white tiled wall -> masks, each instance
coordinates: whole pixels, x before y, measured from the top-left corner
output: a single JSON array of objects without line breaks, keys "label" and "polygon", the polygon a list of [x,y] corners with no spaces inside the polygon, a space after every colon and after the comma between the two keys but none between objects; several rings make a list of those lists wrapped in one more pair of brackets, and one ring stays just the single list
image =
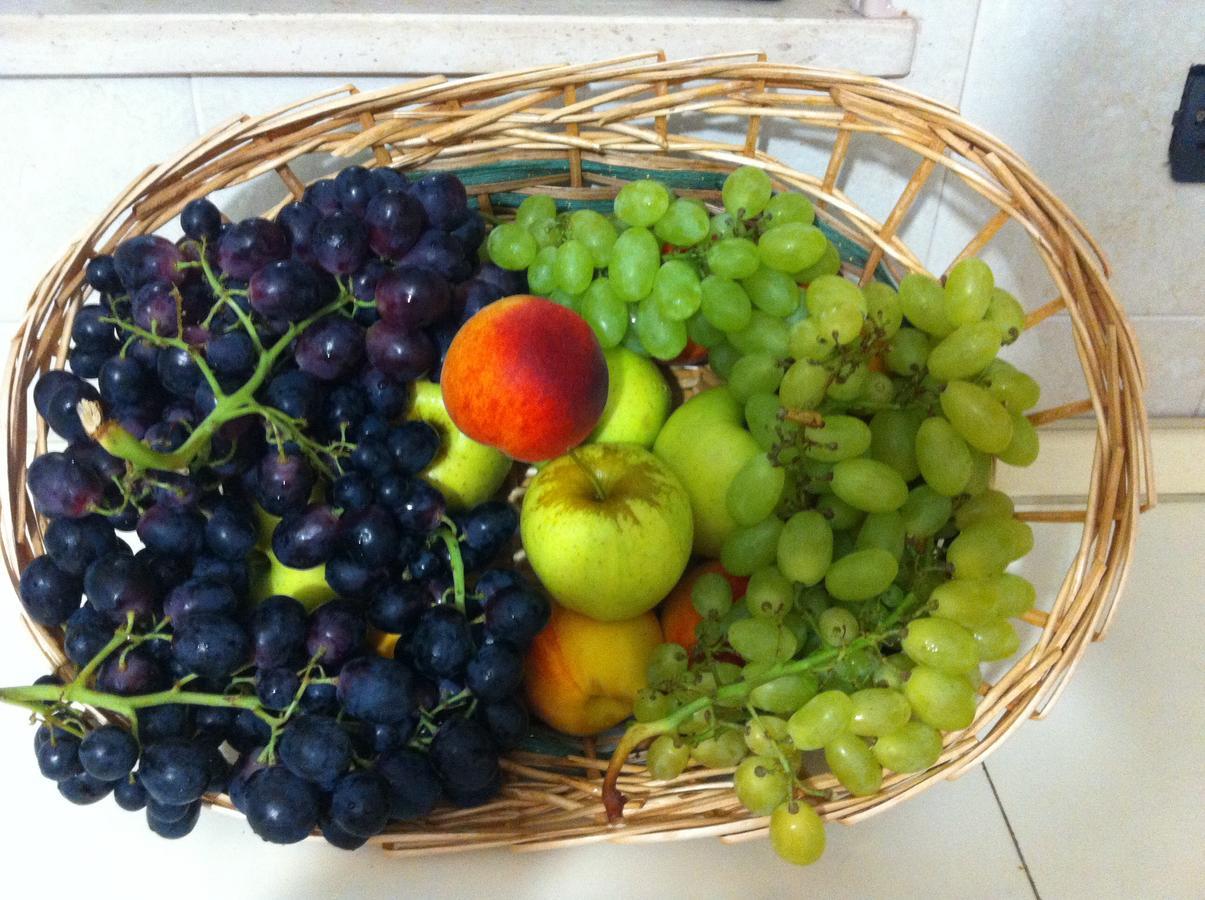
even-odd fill
[{"label": "white tiled wall", "polygon": [[[1156,415],[1205,415],[1205,374],[1199,350],[1205,337],[1205,269],[1199,261],[1205,242],[1205,185],[1175,185],[1167,175],[1166,154],[1170,124],[1189,64],[1205,60],[1205,22],[1193,0],[1167,0],[1154,4],[1083,3],[1072,0],[916,0],[904,5],[921,22],[917,55],[905,85],[963,108],[964,115],[1010,142],[1072,207],[1103,244],[1115,269],[1115,288],[1134,318],[1151,374],[1150,408]],[[0,296],[0,322],[12,322],[45,267],[104,204],[143,168],[236,112],[257,113],[339,83],[338,77],[233,77],[0,80],[0,120],[8,125],[0,145],[0,190],[10,214],[0,218],[0,266],[7,290]],[[903,231],[910,244],[932,268],[941,269],[986,215],[956,194],[956,186],[936,181],[919,200]],[[884,214],[916,160],[855,139],[842,186],[871,210]],[[1015,356],[1049,386],[1047,400],[1053,404],[1082,397],[1082,382],[1069,355],[1048,350],[1064,322],[1015,348]],[[1002,281],[1034,308],[1054,295],[1050,280],[1031,254],[1015,253],[1020,236],[1005,229],[989,252]],[[769,134],[769,150],[801,166],[822,167],[828,148],[800,141],[800,135],[780,127]],[[391,78],[356,78],[362,89],[386,85]]]}]

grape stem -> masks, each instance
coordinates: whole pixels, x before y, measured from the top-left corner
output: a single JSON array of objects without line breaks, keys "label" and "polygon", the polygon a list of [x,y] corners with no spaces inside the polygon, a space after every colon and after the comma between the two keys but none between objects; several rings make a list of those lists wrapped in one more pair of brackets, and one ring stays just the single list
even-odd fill
[{"label": "grape stem", "polygon": [[464,565],[459,543],[455,534],[455,524],[448,518],[444,517],[445,527],[436,530],[435,536],[443,541],[448,551],[453,580],[454,603],[459,611],[464,613],[466,608],[465,601],[466,595]]}]

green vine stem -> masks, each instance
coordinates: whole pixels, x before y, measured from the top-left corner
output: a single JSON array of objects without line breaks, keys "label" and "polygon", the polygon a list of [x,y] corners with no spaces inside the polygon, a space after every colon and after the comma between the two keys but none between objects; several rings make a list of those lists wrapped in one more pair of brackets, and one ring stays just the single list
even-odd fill
[{"label": "green vine stem", "polygon": [[457,608],[463,613],[466,608],[466,594],[464,565],[459,543],[456,536],[454,523],[449,519],[445,517],[445,527],[438,529],[435,534],[437,538],[443,541],[448,551],[453,580],[454,601]]}]

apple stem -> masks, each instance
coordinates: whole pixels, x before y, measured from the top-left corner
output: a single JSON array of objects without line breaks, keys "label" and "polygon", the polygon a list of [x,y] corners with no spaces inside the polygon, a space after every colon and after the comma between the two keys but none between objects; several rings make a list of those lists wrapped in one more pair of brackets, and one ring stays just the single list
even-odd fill
[{"label": "apple stem", "polygon": [[580,458],[577,448],[573,448],[567,454],[579,468],[590,482],[593,488],[596,500],[603,501],[607,499],[607,495],[595,472]]}]

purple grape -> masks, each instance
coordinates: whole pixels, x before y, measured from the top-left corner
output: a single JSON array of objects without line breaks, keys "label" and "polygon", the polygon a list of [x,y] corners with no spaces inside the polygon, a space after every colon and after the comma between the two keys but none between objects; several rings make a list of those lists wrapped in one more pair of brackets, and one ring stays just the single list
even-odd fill
[{"label": "purple grape", "polygon": [[512,696],[498,701],[480,704],[477,708],[479,716],[488,729],[496,744],[500,750],[509,750],[518,748],[527,734],[529,726],[529,717],[526,709],[520,701]]},{"label": "purple grape", "polygon": [[380,578],[380,570],[375,570],[355,559],[346,551],[337,551],[325,564],[324,576],[327,584],[337,595],[345,597],[360,597],[372,589],[376,580]]},{"label": "purple grape", "polygon": [[431,370],[436,361],[436,350],[429,337],[421,332],[409,332],[399,327],[380,321],[368,328],[366,336],[366,348],[369,361],[379,371],[394,378],[404,381],[414,380]]},{"label": "purple grape", "polygon": [[467,194],[463,183],[453,174],[438,172],[426,176],[411,185],[410,192],[423,208],[432,227],[446,230],[450,230],[460,224],[469,213]]},{"label": "purple grape", "polygon": [[482,309],[506,295],[497,285],[477,279],[472,279],[457,286],[455,300],[453,305],[454,313],[460,321],[466,321]]},{"label": "purple grape", "polygon": [[448,792],[475,792],[488,787],[498,779],[498,751],[487,729],[478,721],[471,719],[450,719],[439,728],[429,748],[429,755],[433,766]]},{"label": "purple grape", "polygon": [[277,766],[259,772],[247,782],[243,792],[245,812],[247,820],[253,831],[267,842],[279,844],[291,844],[304,840],[318,823],[320,806],[317,788],[281,766]]},{"label": "purple grape", "polygon": [[78,666],[86,665],[108,642],[113,633],[113,626],[89,605],[84,605],[74,612],[66,622],[64,641],[64,649],[69,659]]},{"label": "purple grape", "polygon": [[488,601],[504,591],[514,588],[522,588],[524,584],[522,577],[512,569],[489,569],[480,573],[474,589],[476,593],[480,594]]},{"label": "purple grape", "polygon": [[236,595],[245,596],[250,586],[250,568],[246,559],[230,560],[214,556],[202,555],[195,558],[191,571],[191,577],[216,580],[230,587]]},{"label": "purple grape", "polygon": [[163,804],[182,805],[201,799],[207,783],[209,763],[206,748],[198,742],[181,738],[171,738],[149,744],[144,748],[138,769],[139,778],[149,797]]},{"label": "purple grape", "polygon": [[288,204],[282,209],[275,220],[285,234],[293,258],[306,263],[314,263],[312,240],[314,228],[321,217],[320,212],[312,205],[303,201]]},{"label": "purple grape", "polygon": [[110,350],[106,349],[97,351],[76,347],[68,351],[67,363],[71,372],[84,379],[94,379],[98,376],[101,367],[111,354]]},{"label": "purple grape", "polygon": [[91,605],[115,625],[124,624],[129,613],[134,613],[136,623],[150,621],[158,611],[158,589],[152,576],[145,568],[141,560],[127,555],[113,555],[99,558],[89,565],[84,576],[84,591]]},{"label": "purple grape", "polygon": [[[140,732],[141,740],[147,744],[166,739],[188,737],[192,731],[192,707],[179,704],[161,704],[144,708],[139,712]],[[156,642],[150,646],[171,648],[164,642]]]},{"label": "purple grape", "polygon": [[426,217],[422,206],[408,194],[388,192],[376,195],[368,204],[364,218],[368,231],[370,248],[380,256],[392,260],[399,259],[416,244],[426,226]]},{"label": "purple grape", "polygon": [[338,191],[333,178],[326,178],[315,182],[307,187],[301,202],[307,203],[313,207],[323,216],[329,216],[342,210]]},{"label": "purple grape", "polygon": [[463,613],[449,605],[437,605],[423,612],[408,639],[407,648],[416,667],[425,674],[432,677],[455,677],[461,674],[473,653],[473,644],[468,624]]},{"label": "purple grape", "polygon": [[125,811],[132,812],[142,810],[147,804],[147,794],[136,774],[128,778],[118,780],[114,787],[114,798],[118,806]]},{"label": "purple grape", "polygon": [[199,198],[191,201],[183,208],[180,217],[181,228],[186,236],[197,241],[205,240],[212,241],[217,238],[222,225],[221,214],[217,207],[206,198]]},{"label": "purple grape", "polygon": [[304,508],[312,492],[315,482],[314,470],[300,453],[281,453],[270,449],[259,464],[256,492],[256,499],[263,508],[272,515],[283,516],[299,511]]},{"label": "purple grape", "polygon": [[144,441],[153,451],[169,453],[178,449],[186,442],[188,435],[188,431],[181,422],[158,422],[147,428],[143,436]]},{"label": "purple grape", "polygon": [[44,418],[48,415],[51,399],[59,389],[69,384],[78,384],[81,380],[76,376],[66,371],[58,369],[52,369],[42,374],[34,385],[33,394],[34,404],[38,413]]},{"label": "purple grape", "polygon": [[340,543],[342,548],[355,560],[372,569],[383,567],[393,561],[400,536],[394,518],[381,506],[372,505],[364,509],[345,513],[341,524]]},{"label": "purple grape", "polygon": [[258,535],[253,515],[249,512],[231,502],[227,501],[218,505],[213,511],[205,525],[205,543],[208,550],[224,560],[243,561],[256,543]]},{"label": "purple grape", "polygon": [[217,257],[218,263],[224,274],[231,278],[243,280],[251,279],[256,272],[271,262],[285,259],[288,255],[288,245],[284,232],[273,222],[260,218],[250,218],[233,225],[222,234],[218,242]]},{"label": "purple grape", "polygon": [[389,785],[379,774],[369,771],[357,771],[343,775],[336,784],[330,800],[330,816],[332,822],[349,835],[362,839],[370,837],[381,832],[387,823],[390,811]]},{"label": "purple grape", "polygon": [[44,417],[52,430],[70,443],[77,443],[88,439],[88,435],[79,417],[78,406],[81,400],[99,400],[100,396],[96,389],[76,375],[69,375],[70,381],[62,381],[45,402]]},{"label": "purple grape", "polygon": [[526,648],[547,623],[551,613],[550,605],[544,597],[522,588],[516,588],[499,592],[487,600],[485,611],[485,625],[487,633],[521,650]]},{"label": "purple grape", "polygon": [[485,263],[481,267],[476,276],[478,280],[495,285],[503,292],[503,296],[527,293],[528,289],[525,272],[506,270],[493,263]]},{"label": "purple grape", "polygon": [[318,309],[322,301],[322,289],[317,273],[307,264],[295,259],[281,259],[264,265],[251,276],[249,284],[249,299],[251,308],[269,320],[294,321],[302,319]]},{"label": "purple grape", "polygon": [[326,397],[322,417],[322,424],[326,432],[334,437],[339,435],[344,427],[350,432],[363,420],[368,410],[368,404],[363,391],[353,384],[342,384],[335,387]]},{"label": "purple grape", "polygon": [[370,479],[364,474],[360,472],[348,472],[336,479],[332,487],[332,495],[335,505],[346,512],[365,508],[372,503],[374,496],[374,490]]},{"label": "purple grape", "polygon": [[112,322],[102,321],[110,315],[101,305],[87,305],[80,308],[73,323],[72,330],[72,339],[76,347],[96,352],[105,352],[110,355],[118,349],[119,343]]},{"label": "purple grape", "polygon": [[383,440],[376,438],[369,438],[360,440],[347,459],[348,467],[355,471],[377,478],[385,478],[389,477],[391,461]]},{"label": "purple grape", "polygon": [[370,175],[377,187],[377,192],[393,192],[404,193],[408,191],[410,186],[405,176],[400,172],[391,168],[373,168]]},{"label": "purple grape", "polygon": [[336,689],[334,684],[310,683],[303,692],[300,705],[301,709],[310,714],[319,715],[336,716],[340,710]]},{"label": "purple grape", "polygon": [[347,662],[340,671],[338,689],[339,697],[345,711],[350,715],[374,724],[395,724],[408,720],[414,712],[413,674],[409,667],[395,659],[387,659],[377,656],[365,656]]},{"label": "purple grape", "polygon": [[341,170],[334,179],[342,210],[362,219],[370,202],[379,191],[379,187],[368,170],[360,166],[350,166]]},{"label": "purple grape", "polygon": [[400,524],[405,528],[420,533],[430,532],[442,522],[446,509],[446,501],[440,491],[421,479],[410,479],[402,496],[391,507]]},{"label": "purple grape", "polygon": [[286,709],[292,702],[300,688],[301,680],[297,673],[289,668],[279,667],[277,668],[262,668],[257,671],[255,685],[257,697],[266,708],[277,711]]},{"label": "purple grape", "polygon": [[65,453],[49,452],[35,459],[30,465],[26,475],[26,484],[37,512],[48,517],[79,518],[89,513],[103,499],[105,484],[87,468],[77,463]]},{"label": "purple grape", "polygon": [[456,335],[459,330],[459,323],[451,318],[445,318],[430,328],[427,332],[435,347],[438,355],[437,361],[428,377],[434,382],[438,383],[442,375],[442,367],[445,363],[447,354]]},{"label": "purple grape", "polygon": [[182,348],[173,346],[160,349],[157,359],[157,372],[160,383],[172,394],[177,397],[191,399],[203,376],[189,352]]},{"label": "purple grape", "polygon": [[164,614],[172,619],[173,625],[177,627],[196,613],[214,613],[230,616],[235,615],[239,609],[239,599],[233,588],[228,584],[209,578],[190,578],[170,589],[164,602]]},{"label": "purple grape", "polygon": [[84,770],[94,777],[104,781],[114,781],[125,778],[129,775],[138,759],[139,749],[137,740],[125,729],[112,725],[106,725],[92,731],[85,736],[79,747],[79,758]]},{"label": "purple grape", "polygon": [[333,553],[338,540],[340,521],[330,506],[323,504],[312,504],[300,512],[287,515],[277,526],[273,533],[272,542],[273,553],[282,564],[291,568],[308,569],[324,563]]},{"label": "purple grape", "polygon": [[386,440],[386,445],[392,458],[395,469],[402,474],[416,475],[432,463],[440,449],[441,443],[439,432],[426,421],[407,421],[390,430]]},{"label": "purple grape", "polygon": [[254,660],[257,667],[266,668],[296,665],[303,661],[307,631],[306,609],[292,597],[277,595],[268,598],[257,606],[251,618],[250,629],[254,646]]},{"label": "purple grape", "polygon": [[33,559],[21,574],[19,585],[19,597],[28,616],[38,624],[49,627],[56,627],[64,623],[80,606],[82,595],[82,584],[79,577],[59,568],[49,556],[43,555]]},{"label": "purple grape", "polygon": [[[361,373],[360,385],[372,410],[384,419],[392,419],[404,413],[409,401],[409,389],[404,383],[376,368],[369,366]],[[363,440],[368,436],[361,431],[356,436],[358,440]],[[384,437],[384,426],[380,437]]]},{"label": "purple grape", "polygon": [[351,289],[353,294],[358,300],[368,302],[374,301],[376,288],[379,280],[390,268],[387,264],[378,259],[370,258],[361,269],[354,274],[351,280]]},{"label": "purple grape", "polygon": [[332,315],[314,323],[301,334],[294,347],[294,356],[300,369],[326,382],[341,379],[357,368],[364,352],[364,329],[351,320],[341,315]]},{"label": "purple grape", "polygon": [[113,256],[105,254],[96,256],[87,262],[85,273],[85,278],[88,284],[96,290],[105,294],[117,294],[123,292],[124,288]]},{"label": "purple grape", "polygon": [[398,820],[407,820],[425,816],[433,810],[439,801],[442,792],[439,781],[426,754],[406,748],[381,753],[376,763],[376,770],[386,781],[389,787],[390,805],[390,818]]},{"label": "purple grape", "polygon": [[470,546],[492,556],[513,537],[519,523],[518,514],[512,505],[503,501],[487,501],[470,510],[464,518],[463,526],[464,542]]},{"label": "purple grape", "polygon": [[147,548],[161,555],[179,558],[190,558],[200,553],[204,543],[204,529],[205,521],[202,515],[194,509],[170,504],[158,503],[143,513],[137,527],[137,534]]},{"label": "purple grape", "polygon": [[131,301],[131,312],[134,323],[139,327],[165,337],[175,337],[179,332],[181,314],[179,298],[174,285],[164,281],[153,281],[145,284],[133,293]]},{"label": "purple grape", "polygon": [[88,805],[100,801],[113,790],[114,783],[99,780],[85,772],[80,772],[57,783],[57,788],[62,797],[72,803],[78,805]]},{"label": "purple grape", "polygon": [[172,642],[172,652],[185,671],[218,681],[227,678],[248,661],[251,653],[250,641],[244,629],[233,619],[227,616],[208,612],[195,612],[187,617],[176,629]]},{"label": "purple grape", "polygon": [[481,701],[499,701],[512,694],[518,689],[523,677],[523,660],[520,654],[506,645],[496,643],[482,646],[467,666],[465,672],[465,684]]},{"label": "purple grape", "polygon": [[486,235],[486,224],[484,219],[478,211],[471,211],[462,222],[449,232],[462,246],[466,255],[470,258],[477,253]]},{"label": "purple grape", "polygon": [[405,634],[410,632],[421,616],[432,604],[428,593],[412,581],[392,581],[381,588],[374,596],[368,606],[368,618],[373,627],[383,632],[393,634]]},{"label": "purple grape", "polygon": [[430,325],[444,315],[451,306],[451,291],[446,280],[434,271],[408,266],[403,266],[382,275],[376,286],[375,297],[379,316],[388,324],[407,331],[413,331]]},{"label": "purple grape", "polygon": [[360,604],[337,598],[321,606],[312,613],[308,623],[305,649],[309,659],[320,654],[319,662],[328,673],[336,671],[348,660],[361,654],[366,634],[366,623]]},{"label": "purple grape", "polygon": [[321,415],[325,392],[321,382],[308,373],[294,370],[284,372],[274,377],[269,383],[265,393],[265,402],[293,418],[303,420],[308,423],[318,421]]},{"label": "purple grape", "polygon": [[207,343],[205,354],[209,365],[219,377],[228,376],[234,379],[246,379],[254,370],[257,359],[257,353],[250,336],[242,330],[216,335]]},{"label": "purple grape", "polygon": [[168,680],[163,669],[144,645],[123,653],[111,655],[98,668],[96,678],[96,689],[124,697],[152,693],[167,688]]},{"label": "purple grape", "polygon": [[315,226],[313,237],[313,248],[316,261],[323,269],[334,275],[350,275],[362,267],[368,255],[368,234],[362,222],[351,213],[341,212],[325,217]]},{"label": "purple grape", "polygon": [[334,719],[316,716],[307,716],[291,720],[283,730],[277,749],[281,763],[294,774],[312,783],[329,785],[348,769],[352,763],[353,749],[350,737]]},{"label": "purple grape", "polygon": [[416,243],[400,260],[401,265],[416,266],[434,271],[454,282],[462,281],[470,276],[472,268],[463,247],[457,239],[447,232],[434,229],[430,229],[423,234]]},{"label": "purple grape", "polygon": [[146,283],[157,280],[179,283],[184,280],[185,270],[178,269],[178,264],[184,260],[181,253],[171,241],[156,235],[140,235],[124,241],[117,249],[113,257],[116,271],[127,292],[132,292]]},{"label": "purple grape", "polygon": [[99,395],[107,404],[115,406],[131,406],[139,404],[147,395],[155,390],[153,375],[144,365],[132,357],[124,357],[114,356],[105,362],[99,374]]}]

